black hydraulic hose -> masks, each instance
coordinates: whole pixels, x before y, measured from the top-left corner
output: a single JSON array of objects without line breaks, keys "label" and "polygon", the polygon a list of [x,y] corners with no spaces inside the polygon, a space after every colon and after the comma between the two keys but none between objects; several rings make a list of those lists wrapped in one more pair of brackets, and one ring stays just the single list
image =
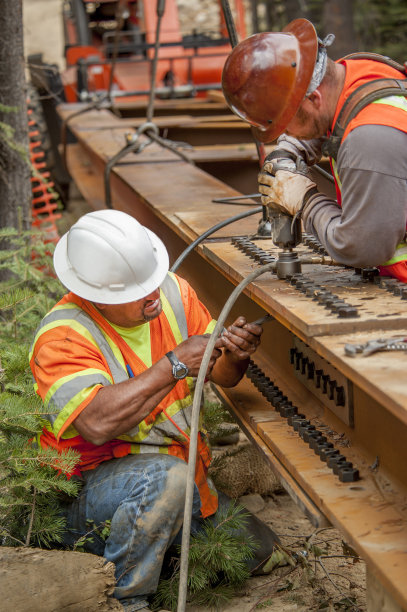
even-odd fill
[{"label": "black hydraulic hose", "polygon": [[158,56],[160,45],[160,35],[161,23],[165,10],[165,0],[158,0],[156,8],[157,21],[156,26],[156,32],[154,50],[154,54],[152,66],[151,79],[151,84],[150,93],[146,117],[147,122],[152,122],[154,107],[154,102],[156,83],[155,84],[157,69]]},{"label": "black hydraulic hose", "polygon": [[334,183],[334,179],[332,175],[328,172],[318,165],[314,165],[313,168],[323,176],[331,182]]},{"label": "black hydraulic hose", "polygon": [[223,221],[218,223],[207,230],[195,239],[180,255],[170,269],[170,271],[175,272],[190,252],[194,250],[196,246],[200,244],[203,240],[220,229],[234,222],[252,215],[262,211],[263,207],[261,206],[256,207],[238,214]]},{"label": "black hydraulic hose", "polygon": [[122,158],[131,152],[136,151],[140,145],[138,141],[131,143],[127,144],[112,157],[106,164],[104,171],[104,183],[105,201],[106,208],[113,209],[112,203],[111,192],[110,179],[110,175],[113,168]]},{"label": "black hydraulic hose", "polygon": [[237,33],[230,6],[228,0],[221,0],[221,3],[226,25],[231,46],[234,47],[238,44],[238,38]]}]

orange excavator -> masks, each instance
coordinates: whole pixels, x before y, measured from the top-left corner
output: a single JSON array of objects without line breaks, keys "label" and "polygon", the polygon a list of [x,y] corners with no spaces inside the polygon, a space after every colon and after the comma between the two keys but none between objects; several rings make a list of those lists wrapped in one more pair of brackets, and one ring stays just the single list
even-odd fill
[{"label": "orange excavator", "polygon": [[[142,96],[147,95],[151,84],[151,67],[157,41],[157,22],[160,18],[158,59],[155,78],[156,95],[162,98],[204,96],[207,90],[220,88],[221,73],[227,54],[231,51],[220,0],[217,18],[218,27],[216,32],[206,30],[192,23],[188,32],[181,32],[180,17],[176,0],[97,0],[70,0],[65,2],[63,14],[64,22],[66,69],[62,75],[66,102],[90,100],[96,94],[108,93],[110,98]],[[234,0],[236,28],[240,39],[246,37],[243,0]]]},{"label": "orange excavator", "polygon": [[[136,103],[149,98],[152,88],[156,99],[205,98],[209,90],[221,89],[221,75],[224,63],[231,49],[226,18],[222,6],[225,0],[218,0],[218,12],[211,21],[218,24],[216,31],[211,31],[194,22],[182,29],[177,0],[65,0],[63,7],[63,18],[66,68],[60,73],[56,65],[43,64],[41,55],[29,56],[31,83],[39,95],[47,134],[46,163],[63,203],[68,198],[70,179],[60,153],[61,137],[61,121],[55,110],[59,103],[75,103],[104,104],[117,109],[119,105]],[[245,12],[242,0],[233,0],[232,8],[236,32],[240,39],[246,38]]]}]

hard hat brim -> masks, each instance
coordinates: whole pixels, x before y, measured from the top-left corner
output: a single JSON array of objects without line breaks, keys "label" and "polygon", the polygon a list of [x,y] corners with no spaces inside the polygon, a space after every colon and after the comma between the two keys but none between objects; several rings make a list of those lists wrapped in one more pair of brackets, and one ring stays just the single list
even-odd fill
[{"label": "hard hat brim", "polygon": [[312,23],[303,17],[292,21],[282,30],[292,34],[297,38],[299,46],[299,57],[301,57],[301,65],[297,65],[296,70],[296,79],[295,86],[291,95],[289,103],[276,122],[264,129],[253,127],[256,138],[261,142],[269,143],[277,139],[284,131],[286,127],[294,117],[297,112],[306,93],[311,79],[317,58],[318,50],[318,39],[316,31]]},{"label": "hard hat brim", "polygon": [[148,279],[141,284],[134,284],[123,289],[112,289],[107,286],[93,286],[79,278],[69,263],[67,247],[68,233],[61,237],[55,248],[53,261],[56,274],[63,285],[78,296],[90,301],[105,304],[122,304],[132,302],[141,299],[145,297],[157,289],[162,283],[169,270],[169,259],[167,249],[161,240],[151,231],[145,228],[156,254],[157,260],[157,266],[153,273]]}]

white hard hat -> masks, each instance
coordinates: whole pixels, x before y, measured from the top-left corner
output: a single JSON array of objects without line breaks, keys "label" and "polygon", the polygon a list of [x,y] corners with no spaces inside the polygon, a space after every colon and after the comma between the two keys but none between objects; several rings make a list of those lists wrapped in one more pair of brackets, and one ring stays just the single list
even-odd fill
[{"label": "white hard hat", "polygon": [[72,292],[90,301],[108,304],[119,304],[131,302],[147,296],[159,287],[168,272],[169,260],[167,251],[161,240],[151,231],[139,223],[134,217],[117,210],[106,209],[83,215],[59,241],[54,252],[54,267],[59,280]]}]

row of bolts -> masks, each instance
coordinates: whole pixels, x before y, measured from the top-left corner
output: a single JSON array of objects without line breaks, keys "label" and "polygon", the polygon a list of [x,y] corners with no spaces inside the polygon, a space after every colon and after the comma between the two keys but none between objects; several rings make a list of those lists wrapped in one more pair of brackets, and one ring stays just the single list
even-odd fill
[{"label": "row of bolts", "polygon": [[[359,317],[357,307],[348,304],[336,295],[325,289],[302,274],[295,274],[287,279],[294,287],[313,299],[333,312],[338,314],[339,317],[344,318]],[[274,257],[259,247],[248,238],[235,238],[231,241],[238,249],[242,251],[251,258],[263,265],[275,261]],[[316,248],[320,248],[318,241],[313,240],[312,244],[314,244]],[[309,238],[308,242],[313,239]]]},{"label": "row of bolts", "polygon": [[355,482],[360,478],[358,469],[354,468],[352,463],[333,446],[333,443],[329,442],[326,436],[306,419],[305,415],[298,412],[298,409],[255,363],[251,360],[246,375],[267,400],[279,413],[282,417],[287,418],[288,423],[320,458],[324,462],[328,465],[339,478],[340,482]]},{"label": "row of bolts", "polygon": [[[340,482],[353,482],[360,479],[359,470],[339,452],[321,431],[317,430],[303,414],[299,413],[297,408],[256,364],[251,362],[246,374],[256,387],[288,423],[320,458],[339,478]],[[341,317],[349,318],[358,316],[357,307],[349,305],[337,296],[308,279],[303,274],[295,274],[288,279],[291,285]],[[386,278],[380,277],[377,268],[360,269],[356,268],[355,273],[361,275],[362,280],[377,284],[382,288],[403,299],[407,299],[407,288],[405,284],[393,278]],[[248,238],[238,237],[232,239],[232,243],[250,257],[262,265],[276,261],[276,258],[259,247]],[[303,243],[320,254],[326,254],[324,247],[318,240],[311,236],[304,236]],[[320,371],[323,387],[322,392],[327,392],[330,399],[334,399],[333,393],[336,381],[330,381],[328,375],[324,376]],[[299,364],[302,354],[295,349],[291,349],[291,364],[297,359],[296,366],[299,370]],[[340,386],[336,401],[337,405],[344,405],[344,399],[340,391]],[[300,367],[311,367],[303,358]],[[329,383],[331,390],[326,389]]]}]

